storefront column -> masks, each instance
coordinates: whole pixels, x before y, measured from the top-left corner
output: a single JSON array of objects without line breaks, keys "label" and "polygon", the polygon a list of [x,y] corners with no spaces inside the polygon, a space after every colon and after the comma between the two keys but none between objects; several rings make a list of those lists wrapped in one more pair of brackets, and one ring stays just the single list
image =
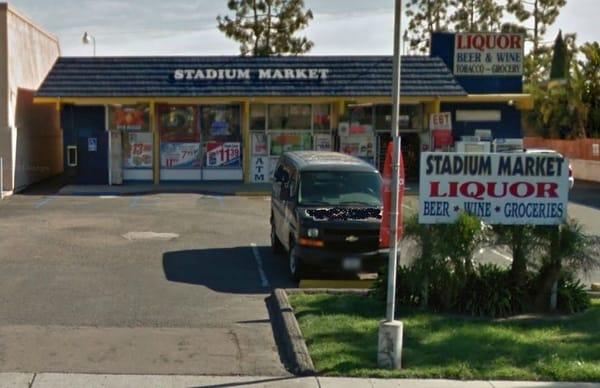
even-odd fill
[{"label": "storefront column", "polygon": [[242,117],[241,127],[242,131],[243,156],[243,160],[244,182],[246,183],[250,182],[251,148],[252,150],[250,131],[250,104],[248,100],[246,100],[241,103]]},{"label": "storefront column", "polygon": [[150,126],[150,130],[153,135],[153,180],[155,185],[160,184],[160,138],[158,130],[158,126],[156,122],[155,102],[150,100],[150,110],[149,114]]}]

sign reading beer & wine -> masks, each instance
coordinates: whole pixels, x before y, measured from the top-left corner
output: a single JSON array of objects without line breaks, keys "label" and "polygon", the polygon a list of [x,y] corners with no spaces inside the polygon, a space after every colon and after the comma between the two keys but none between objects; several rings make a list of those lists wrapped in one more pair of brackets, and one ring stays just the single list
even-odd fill
[{"label": "sign reading beer & wine", "polygon": [[516,33],[457,33],[455,37],[454,62],[454,74],[461,76],[519,76],[523,74],[524,45],[524,35]]},{"label": "sign reading beer & wine", "polygon": [[425,224],[454,223],[461,212],[467,212],[490,224],[521,225],[556,225],[566,220],[569,184],[568,160],[560,156],[552,154],[501,153],[491,154],[428,152],[421,154],[420,179],[420,199],[419,222]]}]

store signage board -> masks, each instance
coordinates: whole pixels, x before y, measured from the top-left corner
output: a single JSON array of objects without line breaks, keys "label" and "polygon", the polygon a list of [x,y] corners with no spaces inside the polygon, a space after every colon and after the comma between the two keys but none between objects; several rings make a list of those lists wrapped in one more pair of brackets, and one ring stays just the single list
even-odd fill
[{"label": "store signage board", "polygon": [[460,153],[426,152],[421,154],[419,222],[423,224],[445,224],[455,222],[461,212],[469,212],[489,224],[518,225],[558,225],[566,219],[569,187],[568,176],[568,160],[554,155],[515,153],[506,154],[486,153]]},{"label": "store signage board", "polygon": [[199,68],[197,69],[176,69],[173,74],[173,78],[177,81],[221,80],[249,80],[253,79],[264,80],[327,80],[331,69],[323,68],[264,68],[260,69],[240,68]]},{"label": "store signage board", "polygon": [[442,112],[440,113],[435,113],[431,114],[430,119],[430,130],[452,130],[452,119],[451,112]]},{"label": "store signage board", "polygon": [[161,143],[160,147],[161,165],[162,168],[175,169],[182,169],[201,168],[201,159],[200,157],[201,143]]},{"label": "store signage board", "polygon": [[454,60],[454,74],[461,76],[521,76],[523,73],[524,45],[525,38],[523,34],[513,33],[457,33],[455,37]]},{"label": "store signage board", "polygon": [[206,156],[206,167],[241,167],[241,144],[237,142],[230,142],[222,143],[215,142],[211,143],[207,143]]},{"label": "store signage board", "polygon": [[123,149],[124,151],[123,156],[124,160],[123,164],[125,168],[152,168],[153,164],[153,134],[148,132],[129,132],[126,137],[127,141],[124,145]]},{"label": "store signage board", "polygon": [[269,173],[270,169],[269,166],[270,160],[269,162],[269,157],[265,156],[256,156],[252,157],[251,168],[251,181],[255,183],[265,183],[270,180]]}]

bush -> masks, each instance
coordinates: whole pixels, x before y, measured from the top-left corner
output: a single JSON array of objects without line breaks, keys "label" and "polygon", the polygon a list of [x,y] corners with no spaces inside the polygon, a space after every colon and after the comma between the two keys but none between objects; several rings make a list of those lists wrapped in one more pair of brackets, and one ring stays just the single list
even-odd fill
[{"label": "bush", "polygon": [[571,276],[567,276],[562,278],[558,285],[557,302],[557,307],[560,312],[571,314],[584,311],[591,306],[591,299],[584,286],[578,279],[575,279]]},{"label": "bush", "polygon": [[468,275],[463,289],[458,301],[458,310],[465,313],[475,316],[500,317],[505,317],[511,315],[515,310],[512,292],[510,285],[510,270],[501,268],[495,265],[489,264],[484,264],[475,266],[475,270]]}]

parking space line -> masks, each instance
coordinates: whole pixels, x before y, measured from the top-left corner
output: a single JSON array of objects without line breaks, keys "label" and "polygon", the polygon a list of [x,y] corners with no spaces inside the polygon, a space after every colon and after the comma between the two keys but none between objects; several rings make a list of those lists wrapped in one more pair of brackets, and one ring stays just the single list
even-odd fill
[{"label": "parking space line", "polygon": [[41,200],[35,204],[35,209],[39,209],[42,207],[55,199],[54,197],[46,197],[45,199]]},{"label": "parking space line", "polygon": [[263,268],[263,263],[262,258],[258,249],[257,244],[253,243],[251,243],[251,245],[254,257],[257,264],[258,270],[260,275],[262,288],[263,287],[270,287],[270,285],[266,275]]}]

